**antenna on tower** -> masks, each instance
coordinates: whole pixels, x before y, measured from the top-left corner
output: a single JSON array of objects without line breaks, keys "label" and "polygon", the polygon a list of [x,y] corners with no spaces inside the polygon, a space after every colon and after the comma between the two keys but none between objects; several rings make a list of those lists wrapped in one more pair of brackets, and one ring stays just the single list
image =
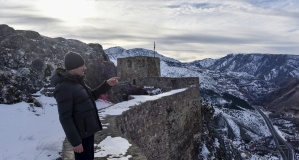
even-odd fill
[{"label": "antenna on tower", "polygon": [[155,52],[156,54],[155,47],[155,41],[154,44],[154,58],[155,56]]}]

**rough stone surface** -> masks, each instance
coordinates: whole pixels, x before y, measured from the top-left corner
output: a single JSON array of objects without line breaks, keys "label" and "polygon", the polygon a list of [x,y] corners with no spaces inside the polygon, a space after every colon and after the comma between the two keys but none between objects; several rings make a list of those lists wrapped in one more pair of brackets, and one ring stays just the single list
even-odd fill
[{"label": "rough stone surface", "polygon": [[140,147],[148,159],[153,160],[182,160],[180,159],[189,160],[196,159],[197,143],[199,140],[201,129],[201,121],[199,95],[199,88],[198,87],[192,87],[183,92],[182,92],[153,101],[149,101],[133,107],[116,118],[117,120],[117,125],[120,131]]},{"label": "rough stone surface", "polygon": [[73,147],[72,147],[67,139],[65,139],[63,143],[62,159],[63,160],[74,160],[74,156]]},{"label": "rough stone surface", "polygon": [[136,85],[141,86],[153,86],[159,88],[161,88],[164,92],[169,91],[174,89],[185,88],[190,86],[191,85],[197,86],[199,85],[199,81],[198,77],[182,77],[178,78],[168,77],[141,77],[136,80]]},{"label": "rough stone surface", "polygon": [[137,57],[119,58],[117,60],[117,75],[120,76],[122,81],[128,81],[135,85],[136,79],[140,78],[141,77],[152,77],[159,76],[161,75],[160,70],[160,59],[156,57],[136,56]]}]

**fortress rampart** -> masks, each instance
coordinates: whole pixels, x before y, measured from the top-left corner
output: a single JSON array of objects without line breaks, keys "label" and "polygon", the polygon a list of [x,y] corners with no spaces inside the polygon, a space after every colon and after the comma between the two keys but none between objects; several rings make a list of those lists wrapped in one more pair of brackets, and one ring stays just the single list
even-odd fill
[{"label": "fortress rampart", "polygon": [[163,92],[169,91],[175,89],[183,88],[188,87],[192,85],[199,87],[199,81],[198,77],[179,77],[181,78],[173,77],[145,77],[143,78],[138,78],[136,81],[136,85],[139,86],[153,86],[159,88],[160,88],[164,91]]},{"label": "fortress rampart", "polygon": [[201,118],[199,96],[199,86],[193,86],[182,92],[155,100],[146,102],[136,106],[132,106],[130,110],[123,112],[123,114],[116,117],[116,123],[119,131],[134,142],[141,150],[149,160],[191,160],[196,159],[196,148],[200,138],[201,128]]},{"label": "fortress rampart", "polygon": [[[130,109],[117,116],[108,116],[102,120],[102,124],[109,124],[106,129],[99,132],[95,135],[95,143],[100,143],[106,136],[117,137],[121,137],[126,139],[133,145],[128,150],[127,155],[132,155],[131,160],[195,160],[198,150],[198,145],[200,141],[200,137],[202,132],[200,94],[198,85],[192,85],[184,87],[186,90],[177,93],[162,97],[158,99],[149,101],[133,106],[128,106]],[[73,153],[72,148],[66,139],[63,148],[63,160],[72,159]],[[103,160],[106,158],[95,158],[95,160]],[[192,81],[193,77],[189,79]]]}]

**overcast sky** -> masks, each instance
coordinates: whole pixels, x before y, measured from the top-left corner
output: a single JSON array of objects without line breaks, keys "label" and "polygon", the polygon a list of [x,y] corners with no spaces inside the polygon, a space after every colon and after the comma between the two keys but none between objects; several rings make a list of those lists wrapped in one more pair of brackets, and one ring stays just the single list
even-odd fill
[{"label": "overcast sky", "polygon": [[116,46],[120,46],[126,49],[139,48],[154,50],[154,41],[156,44],[156,51],[162,55],[174,58],[183,62],[197,60],[205,58],[219,58],[231,53],[261,53],[284,54],[299,54],[299,0],[25,0],[0,0],[0,23],[5,24],[19,30],[34,30],[45,36],[53,38],[58,37],[63,37],[69,39],[76,39],[86,43],[100,43],[104,49]]}]

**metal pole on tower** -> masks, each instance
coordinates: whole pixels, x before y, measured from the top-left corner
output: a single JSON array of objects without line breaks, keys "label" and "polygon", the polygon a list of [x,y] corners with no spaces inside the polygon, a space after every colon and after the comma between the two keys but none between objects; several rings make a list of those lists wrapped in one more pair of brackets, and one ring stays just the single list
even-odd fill
[{"label": "metal pole on tower", "polygon": [[154,58],[155,56],[155,52],[156,54],[155,49],[155,41],[154,44]]}]

